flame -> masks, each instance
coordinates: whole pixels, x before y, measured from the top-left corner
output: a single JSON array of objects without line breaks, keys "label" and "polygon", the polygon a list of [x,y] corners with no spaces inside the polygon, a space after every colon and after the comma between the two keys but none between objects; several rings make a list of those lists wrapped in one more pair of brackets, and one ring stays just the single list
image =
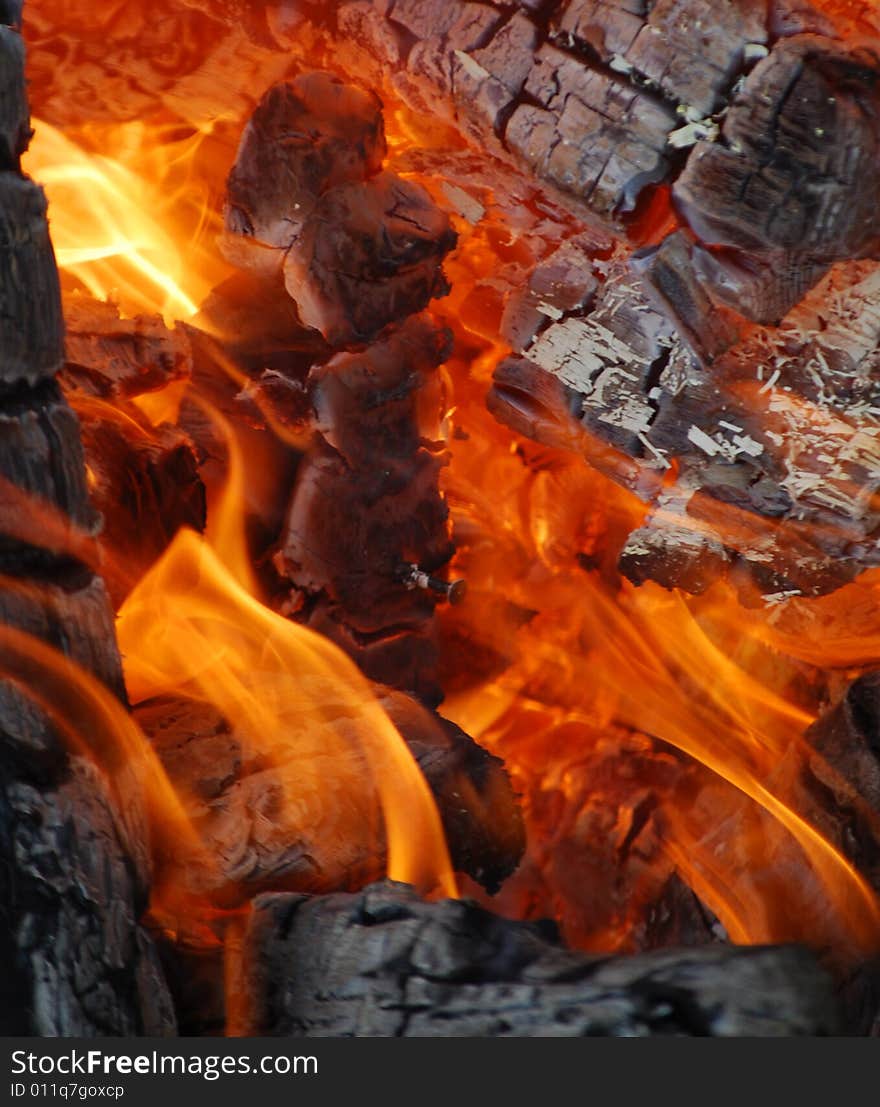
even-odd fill
[{"label": "flame", "polygon": [[[328,819],[321,800],[333,774],[339,778],[336,791],[355,797],[363,793],[365,771],[380,800],[386,828],[389,876],[428,893],[438,890],[454,897],[456,890],[439,816],[425,781],[401,737],[376,700],[371,687],[348,658],[331,642],[269,610],[260,600],[244,534],[245,463],[228,424],[217,412],[210,413],[229,446],[229,479],[210,515],[212,521],[204,538],[185,527],[125,601],[119,613],[118,634],[129,694],[135,703],[163,694],[183,695],[214,705],[226,720],[277,766],[295,758],[296,775],[280,774],[285,809],[292,813],[291,832],[311,832]],[[335,834],[354,842],[371,832],[361,806],[352,800],[347,811],[333,812]],[[316,834],[316,847],[333,848]]]},{"label": "flame", "polygon": [[[700,597],[689,597],[649,584],[636,589],[620,577],[601,552],[642,522],[644,506],[569,455],[523,442],[485,415],[485,388],[493,367],[508,352],[496,341],[498,318],[484,311],[477,326],[463,327],[460,310],[453,321],[463,342],[479,351],[465,371],[453,369],[455,421],[468,434],[450,437],[452,460],[445,481],[460,548],[454,571],[469,580],[469,599],[459,612],[465,639],[504,659],[502,676],[467,682],[444,703],[442,711],[506,761],[524,795],[532,861],[502,896],[502,907],[515,914],[556,914],[571,941],[597,951],[635,943],[642,911],[668,872],[677,870],[719,918],[732,940],[742,942],[800,940],[873,952],[880,944],[880,910],[874,891],[815,823],[817,813],[798,782],[798,772],[814,754],[802,738],[817,712],[793,697],[801,659],[820,665],[880,658],[876,602],[872,641],[845,636],[827,650],[829,610],[845,611],[845,601],[826,600],[813,634],[785,634],[778,608],[745,609],[731,587],[720,583]],[[615,875],[614,882],[629,885],[619,904],[600,898],[610,879],[606,871],[592,886],[584,870],[606,848],[577,826],[608,788],[607,808],[628,802],[591,775],[607,740],[622,750],[630,734],[648,735],[685,754],[697,769],[700,792],[687,798],[652,781],[640,786],[635,768],[630,790],[651,789],[659,796],[654,816],[664,835],[656,856],[631,860],[632,877]],[[489,280],[498,263],[484,228],[460,228],[466,239],[450,267],[453,286],[471,289]],[[745,523],[734,513],[716,521],[727,538]],[[595,462],[589,437],[573,433],[571,444]]]},{"label": "flame", "polygon": [[44,186],[49,202],[50,227],[59,267],[99,300],[115,299],[126,312],[148,311],[160,314],[169,322],[194,316],[202,299],[227,271],[210,242],[220,223],[208,193],[191,172],[212,132],[210,125],[181,138],[170,128],[134,122],[103,128],[84,128],[81,135],[66,134],[39,118],[33,120],[34,135],[22,167]]},{"label": "flame", "polygon": [[[459,659],[444,712],[506,761],[522,793],[530,836],[529,861],[501,898],[500,908],[519,915],[555,914],[572,942],[602,950],[637,944],[640,914],[669,872],[678,871],[739,943],[792,939],[873,951],[880,942],[880,916],[874,893],[820,827],[797,776],[810,756],[802,734],[815,717],[827,669],[880,663],[880,577],[871,574],[826,600],[797,599],[770,609],[746,609],[723,583],[697,598],[621,582],[609,551],[644,519],[645,506],[583,465],[581,453],[600,471],[634,483],[632,461],[591,438],[575,420],[558,430],[571,455],[520,440],[488,416],[484,400],[493,369],[508,352],[498,336],[503,294],[494,274],[509,266],[525,273],[538,256],[488,194],[481,197],[487,213],[475,228],[459,219],[460,247],[448,266],[453,293],[435,309],[457,336],[457,353],[450,365],[450,464],[445,479],[460,551],[455,569],[469,581],[468,600],[446,620],[486,663],[486,672]],[[285,782],[285,804],[295,819],[306,794],[318,818],[326,764],[357,792],[365,764],[385,814],[390,875],[428,888],[454,889],[436,810],[406,748],[350,662],[326,641],[276,615],[261,602],[242,527],[247,470],[228,427],[216,419],[227,442],[231,475],[204,538],[184,529],[126,600],[118,622],[129,692],[135,701],[170,692],[212,704],[278,764],[296,756],[301,775]],[[39,121],[26,168],[48,188],[54,242],[65,277],[124,307],[188,319],[226,272],[209,242],[219,225],[220,193],[233,148],[220,146],[211,120],[182,135],[152,121],[85,127],[64,134]],[[461,141],[407,113],[387,89],[390,163],[406,175],[411,150]],[[861,0],[826,0],[821,6],[846,29],[876,27],[876,4]],[[674,221],[661,188],[633,231],[640,242],[654,242]],[[755,541],[756,519],[727,506],[718,524],[730,546]],[[181,395],[173,392],[135,400],[153,424],[176,419]],[[637,846],[642,796],[654,796],[659,845]],[[371,835],[370,804],[343,813],[340,834]],[[303,440],[266,414],[271,430],[295,446]],[[421,179],[443,205],[442,180]],[[235,378],[238,370],[218,351],[218,366]]]}]

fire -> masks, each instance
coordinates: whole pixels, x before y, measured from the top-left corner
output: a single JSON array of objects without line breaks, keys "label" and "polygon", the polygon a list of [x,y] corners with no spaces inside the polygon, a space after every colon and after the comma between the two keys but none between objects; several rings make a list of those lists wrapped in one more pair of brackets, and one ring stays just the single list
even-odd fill
[{"label": "fire", "polygon": [[[374,838],[372,796],[378,797],[386,827],[389,876],[430,893],[457,894],[437,809],[426,783],[398,732],[377,702],[371,688],[349,659],[328,640],[274,613],[260,601],[243,531],[245,465],[227,424],[214,413],[230,447],[229,479],[214,509],[206,538],[184,527],[127,598],[119,612],[118,633],[129,694],[134,703],[173,693],[217,706],[225,720],[277,766],[284,795],[282,822],[294,836],[332,825],[330,842],[315,833],[314,852],[345,853],[346,845]],[[345,797],[343,808],[327,810]],[[332,857],[323,866],[333,870]]]},{"label": "fire", "polygon": [[[880,913],[874,891],[814,825],[814,812],[797,784],[798,770],[809,754],[802,734],[815,718],[815,708],[796,699],[800,658],[817,665],[878,662],[876,619],[872,639],[825,645],[834,610],[845,611],[845,597],[814,602],[827,616],[815,625],[815,637],[787,635],[779,628],[780,609],[744,607],[731,587],[721,582],[702,597],[690,597],[649,584],[635,588],[602,562],[603,536],[626,533],[641,524],[641,504],[567,455],[521,442],[485,414],[480,383],[505,351],[483,341],[493,323],[483,315],[478,332],[465,335],[482,353],[468,377],[455,372],[455,422],[467,431],[467,441],[456,442],[446,485],[461,542],[455,571],[468,578],[467,635],[507,659],[502,676],[452,693],[441,710],[511,765],[524,793],[533,853],[550,886],[538,894],[529,879],[514,877],[501,902],[513,913],[560,916],[569,939],[594,950],[632,944],[640,922],[640,896],[647,902],[663,871],[677,870],[715,913],[734,942],[825,939],[874,950],[880,939]],[[658,738],[701,766],[702,789],[713,798],[711,811],[700,800],[688,810],[670,794],[655,815],[663,826],[662,851],[633,884],[620,910],[571,891],[585,877],[576,864],[545,860],[555,847],[562,858],[574,828],[558,829],[559,810],[547,797],[575,805],[591,794],[592,748],[620,730]],[[479,245],[466,242],[455,263],[468,269],[452,283],[472,284],[486,274]],[[584,840],[579,863],[602,848]]]},{"label": "fire", "polygon": [[[140,310],[160,313],[168,322],[192,317],[200,302],[227,271],[209,244],[219,222],[206,194],[191,171],[210,136],[210,126],[180,138],[172,129],[135,122],[85,132],[79,141],[41,120],[34,119],[34,137],[23,164],[26,171],[44,186],[50,203],[50,225],[58,263],[63,272],[99,300],[114,299],[130,314]],[[90,149],[90,139],[101,152]]]},{"label": "fire", "polygon": [[[498,337],[502,295],[492,283],[493,273],[528,250],[487,195],[487,216],[474,228],[459,219],[460,247],[448,267],[453,293],[434,310],[455,331],[458,349],[450,365],[450,465],[445,478],[459,549],[455,572],[469,580],[468,600],[443,620],[481,661],[470,669],[449,654],[450,692],[442,712],[506,760],[523,795],[531,845],[528,863],[500,896],[500,909],[521,915],[556,915],[571,942],[601,950],[637,945],[642,910],[672,871],[680,873],[737,943],[800,939],[873,951],[880,942],[880,913],[874,893],[820,828],[797,776],[809,752],[803,736],[821,701],[823,668],[862,666],[880,661],[879,585],[867,577],[829,599],[747,609],[723,582],[697,598],[621,581],[609,553],[618,537],[640,525],[645,506],[585,466],[578,451],[606,473],[629,462],[568,426],[573,454],[538,447],[507,432],[485,410],[485,393],[493,368],[508,351]],[[389,875],[427,890],[456,891],[434,803],[404,744],[353,665],[325,640],[276,614],[261,599],[242,530],[246,469],[227,427],[230,463],[226,492],[212,507],[206,537],[184,529],[129,596],[118,614],[129,696],[135,703],[170,694],[212,704],[275,764],[297,766],[282,777],[290,828],[321,820],[325,772],[337,773],[340,792],[362,797],[365,765],[372,790],[341,813],[331,840],[372,838],[377,796],[386,824]],[[234,147],[221,144],[210,122],[183,135],[154,123],[93,124],[76,136],[38,122],[26,168],[48,188],[54,243],[65,276],[100,298],[117,297],[123,309],[188,320],[226,272],[211,241],[219,226],[220,193]],[[397,105],[387,112],[392,163],[431,138]],[[181,390],[136,401],[151,421],[176,420]],[[629,850],[647,810],[639,795],[658,796],[649,813],[663,833],[651,849]],[[840,614],[853,593],[873,604],[867,625],[852,633]],[[869,5],[829,1],[826,8],[842,18],[869,20]],[[672,216],[661,194],[647,218],[665,227]],[[724,537],[748,523],[729,513]],[[654,224],[637,228],[642,242],[658,232]],[[442,181],[423,181],[443,203]]]}]

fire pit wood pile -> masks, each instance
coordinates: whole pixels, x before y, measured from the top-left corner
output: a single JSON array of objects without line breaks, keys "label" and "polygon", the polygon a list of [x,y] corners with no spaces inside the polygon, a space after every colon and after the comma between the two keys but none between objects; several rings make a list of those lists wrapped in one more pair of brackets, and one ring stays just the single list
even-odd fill
[{"label": "fire pit wood pile", "polygon": [[[280,895],[259,897],[244,940],[245,955],[253,967],[245,986],[251,1034],[290,1036],[648,1036],[657,1035],[736,1036],[825,1035],[839,1029],[829,982],[804,950],[794,947],[736,949],[725,945],[620,958],[592,958],[566,951],[540,926],[509,922],[465,902],[424,903],[403,886],[383,883],[356,894],[314,898]],[[308,948],[308,962],[298,962],[297,952]]]},{"label": "fire pit wood pile", "polygon": [[[125,703],[125,694],[110,605],[103,582],[68,551],[86,551],[98,528],[98,518],[89,502],[78,423],[53,380],[63,361],[63,325],[58,278],[46,220],[46,201],[39,186],[21,174],[18,164],[30,134],[24,79],[24,54],[17,23],[20,5],[4,4],[0,11],[10,23],[0,28],[3,75],[2,165],[0,171],[0,455],[2,556],[0,664],[4,677],[0,692],[2,785],[0,791],[0,901],[4,907],[0,943],[4,964],[0,1016],[3,1033],[44,1035],[167,1034],[175,1029],[175,1017],[153,942],[139,923],[149,895],[150,865],[144,818],[137,793],[97,771],[87,750],[69,754],[61,724],[18,689],[34,678],[36,662],[25,660],[15,644],[14,629],[34,635],[96,676]],[[43,516],[34,513],[32,496],[45,507]]]},{"label": "fire pit wood pile", "polygon": [[[59,97],[46,71],[37,76],[49,120],[87,125],[119,108],[120,120],[173,119],[205,147],[226,275],[181,324],[66,292],[63,308],[41,191],[18,167],[29,133],[16,5],[0,3],[0,60],[7,90],[0,122],[0,642],[0,890],[8,1033],[136,1034],[232,1032],[287,1036],[560,1035],[796,1035],[870,1031],[879,1009],[871,953],[880,867],[877,676],[838,660],[836,675],[780,646],[789,608],[726,657],[698,595],[722,581],[755,605],[826,595],[878,565],[880,244],[875,167],[880,150],[880,51],[799,0],[328,1],[158,0],[148,18],[132,6],[119,32],[138,57],[126,75],[89,53],[90,96]],[[283,636],[306,627],[339,646],[368,679],[355,688],[391,720],[430,787],[454,869],[481,902],[420,899],[412,888],[379,879],[390,866],[392,819],[383,825],[356,708],[328,677],[317,709]],[[20,688],[41,676],[15,654],[18,627],[80,664],[129,710],[112,613],[117,610],[136,722],[204,855],[151,842],[141,785],[117,749],[67,749],[79,718],[61,719]],[[153,658],[133,663],[124,602],[182,535],[197,553],[167,588],[173,602],[209,595],[208,633],[162,695],[149,690]],[[241,699],[256,698],[268,735],[247,728],[201,691],[211,659],[257,640]],[[579,457],[634,495],[554,529],[570,489],[612,490]],[[218,556],[226,491],[240,484],[240,573]],[[654,658],[649,596],[690,634],[680,651]],[[498,483],[497,530],[493,482],[452,470],[486,441],[485,465],[516,476]],[[551,909],[574,945],[642,953],[594,956],[564,948],[551,923],[523,922]],[[457,624],[466,585],[455,565],[471,566],[483,591]],[[818,957],[788,940],[801,903]],[[175,76],[155,43],[171,26],[180,42]],[[242,86],[212,99],[238,53]],[[737,693],[702,688],[701,660]],[[790,699],[752,675],[763,660]],[[34,33],[53,45],[53,18],[42,12]],[[438,713],[446,708],[506,762]],[[547,832],[526,852],[524,821]],[[649,707],[631,710],[630,674]]]},{"label": "fire pit wood pile", "polygon": [[[836,23],[807,4],[756,0],[673,0],[615,6],[584,0],[558,0],[543,7],[351,1],[331,5],[265,6],[260,42],[274,41],[307,63],[322,56],[401,101],[418,117],[447,124],[484,154],[483,185],[492,189],[510,168],[528,177],[532,197],[563,222],[604,227],[615,255],[610,265],[594,257],[593,288],[569,304],[569,245],[510,280],[510,303],[532,295],[534,330],[517,321],[505,334],[513,356],[499,365],[491,404],[497,417],[544,442],[573,448],[650,502],[649,519],[621,551],[626,575],[699,592],[725,571],[769,594],[825,594],[876,562],[877,398],[872,384],[879,330],[874,303],[879,234],[875,174],[880,64],[875,42],[842,42]],[[641,248],[633,228],[652,203],[662,209]],[[192,3],[218,19],[238,17],[220,5]],[[446,159],[447,184],[456,186],[454,160]],[[463,194],[475,200],[472,177]]]}]

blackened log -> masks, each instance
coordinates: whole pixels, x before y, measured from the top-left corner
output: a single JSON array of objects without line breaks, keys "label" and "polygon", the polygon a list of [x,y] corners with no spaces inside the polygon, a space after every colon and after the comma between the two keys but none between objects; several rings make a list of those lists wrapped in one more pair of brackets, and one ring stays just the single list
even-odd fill
[{"label": "blackened log", "polygon": [[4,922],[0,930],[4,969],[0,986],[0,1026],[5,1034],[51,1037],[136,1036],[168,1036],[175,1032],[175,1014],[153,944],[138,922],[145,905],[145,887],[138,880],[131,861],[130,844],[103,776],[90,761],[75,756],[54,786],[36,786],[18,775],[4,750],[0,806],[0,853],[7,862],[0,867],[0,894],[4,907]]},{"label": "blackened log", "polygon": [[709,296],[700,283],[698,266],[694,262],[693,245],[682,231],[668,235],[657,248],[635,255],[631,262],[633,271],[643,277],[643,290],[674,323],[679,335],[702,364],[710,363],[736,343],[739,333],[735,318]]},{"label": "blackened log", "polygon": [[339,353],[324,363],[313,366],[306,384],[313,404],[315,429],[352,469],[370,469],[389,459],[411,459],[425,442],[439,439],[439,421],[443,405],[442,386],[437,370],[450,351],[451,336],[426,316],[410,319],[405,326],[361,352]]},{"label": "blackened log", "polygon": [[670,589],[677,588],[692,594],[700,594],[724,577],[733,558],[711,526],[687,513],[694,491],[679,482],[661,492],[645,525],[635,530],[628,536],[619,558],[620,569],[627,578],[637,584],[652,580]]},{"label": "blackened log", "polygon": [[675,126],[675,114],[663,101],[637,89],[615,74],[589,68],[582,60],[548,45],[538,51],[524,88],[528,98],[512,112],[505,133],[506,143],[537,176],[564,193],[583,199],[590,211],[613,224],[619,211],[632,211],[643,188],[667,176],[666,143]]},{"label": "blackened log", "polygon": [[[18,628],[53,646],[84,669],[96,675],[119,698],[124,698],[124,686],[112,615],[103,580],[84,571],[73,570],[61,580],[31,582],[9,578],[0,579],[0,623]],[[67,744],[56,728],[31,698],[12,682],[0,683],[0,735],[8,756],[28,765],[59,768],[64,761]]]},{"label": "blackened log", "polygon": [[54,382],[48,382],[33,390],[25,389],[10,395],[0,407],[0,564],[4,571],[22,572],[30,565],[41,566],[59,558],[63,560],[80,545],[84,551],[89,539],[98,532],[100,519],[89,501],[78,420]]},{"label": "blackened log", "polygon": [[872,671],[865,674],[850,685],[840,703],[824,715],[807,733],[807,740],[825,759],[853,785],[874,811],[880,815],[880,671]]},{"label": "blackened log", "polygon": [[[210,868],[177,867],[177,859],[169,858],[171,878],[193,897],[223,909],[237,908],[262,890],[303,890],[321,892],[341,888],[353,889],[376,877],[382,868],[376,799],[368,787],[359,796],[346,787],[353,778],[366,779],[368,771],[362,750],[334,748],[326,763],[320,786],[302,787],[302,753],[281,733],[271,753],[248,736],[233,730],[211,705],[162,697],[137,706],[134,716],[150,739],[213,862]],[[314,777],[317,761],[312,750],[307,775]]]},{"label": "blackened log", "polygon": [[[149,857],[142,787],[115,743],[100,745],[94,714],[68,702],[75,678],[62,678],[32,652],[20,651],[4,637],[0,691],[0,901],[0,946],[5,968],[0,1020],[4,1033],[39,1035],[163,1034],[174,1032],[174,1015],[152,942],[138,924],[148,895]],[[35,650],[50,647],[105,685],[107,697],[126,701],[111,609],[103,582],[86,567],[93,560],[89,540],[99,521],[86,496],[86,477],[77,420],[51,379],[63,357],[63,325],[59,281],[45,216],[44,193],[29,180],[7,170],[0,172],[0,441],[0,530],[3,534],[0,588],[0,625],[31,634]],[[17,20],[21,6],[5,4],[2,17]],[[9,87],[25,87],[21,71]],[[15,109],[14,91],[3,108]]]},{"label": "blackened log", "polygon": [[534,268],[524,289],[513,289],[507,300],[501,322],[501,336],[517,351],[523,351],[533,342],[539,331],[566,314],[581,313],[589,307],[597,290],[598,280],[592,266],[592,255],[595,251],[595,241],[592,236],[583,235],[568,240]]},{"label": "blackened log", "polygon": [[249,968],[250,1034],[296,1037],[549,1036],[794,1036],[836,1033],[840,1024],[828,980],[807,950],[795,946],[737,948],[722,945],[617,958],[588,957],[557,946],[546,927],[504,920],[463,901],[421,902],[405,886],[383,884],[356,895],[259,897],[247,930],[244,955]]},{"label": "blackened log", "polygon": [[18,168],[20,156],[26,148],[31,134],[29,112],[24,75],[24,45],[19,31],[7,25],[1,25],[0,30],[0,108],[0,170],[14,170]]},{"label": "blackened log", "polygon": [[880,231],[872,169],[880,155],[880,54],[863,48],[850,50],[819,36],[799,36],[777,43],[771,54],[754,68],[725,118],[721,144],[699,143],[674,189],[675,200],[697,236],[716,250],[701,253],[700,270],[717,295],[745,316],[760,322],[778,322],[836,260],[878,255]]},{"label": "blackened log", "polygon": [[0,172],[0,365],[0,383],[8,386],[22,381],[32,385],[53,375],[62,364],[64,333],[58,275],[46,219],[46,201],[42,188],[13,172]]}]

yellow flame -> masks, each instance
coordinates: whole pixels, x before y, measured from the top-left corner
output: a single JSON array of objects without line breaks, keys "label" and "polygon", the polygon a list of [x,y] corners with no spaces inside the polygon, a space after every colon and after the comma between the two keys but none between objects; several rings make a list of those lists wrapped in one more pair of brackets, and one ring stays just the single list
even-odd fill
[{"label": "yellow flame", "polygon": [[[428,786],[398,731],[379,705],[371,687],[347,656],[327,639],[274,613],[260,601],[244,533],[245,462],[229,423],[207,404],[201,403],[228,444],[228,480],[211,513],[211,521],[205,538],[184,527],[122,605],[117,626],[129,694],[134,703],[169,692],[194,697],[211,704],[277,764],[294,755],[301,770],[294,782],[280,777],[289,811],[300,812],[308,794],[319,823],[323,772],[343,778],[352,795],[364,792],[363,772],[372,778],[386,826],[389,876],[426,892],[457,893],[439,814]],[[353,805],[348,834],[363,837],[368,831]]]},{"label": "yellow flame", "polygon": [[96,299],[117,299],[124,312],[149,311],[160,313],[169,321],[195,316],[201,300],[225,270],[207,235],[212,221],[204,192],[187,174],[208,131],[175,141],[159,130],[136,122],[103,129],[97,137],[102,153],[97,153],[42,120],[34,119],[34,138],[23,161],[24,169],[44,186],[49,202],[50,227],[59,267],[78,280]]}]

